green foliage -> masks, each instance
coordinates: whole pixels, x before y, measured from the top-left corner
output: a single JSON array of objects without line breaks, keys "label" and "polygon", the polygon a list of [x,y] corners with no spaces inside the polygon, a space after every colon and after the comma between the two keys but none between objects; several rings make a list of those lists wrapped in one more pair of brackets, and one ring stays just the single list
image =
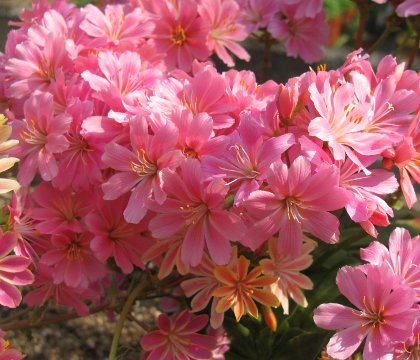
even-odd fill
[{"label": "green foliage", "polygon": [[340,15],[348,9],[354,6],[354,3],[350,0],[324,0],[323,4],[325,10],[327,14],[327,18],[330,19],[334,18]]}]

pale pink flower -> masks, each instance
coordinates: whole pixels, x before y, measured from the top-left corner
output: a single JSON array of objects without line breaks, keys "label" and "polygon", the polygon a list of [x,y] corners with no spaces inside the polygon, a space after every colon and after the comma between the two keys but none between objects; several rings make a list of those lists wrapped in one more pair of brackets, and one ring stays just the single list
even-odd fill
[{"label": "pale pink flower", "polygon": [[0,360],[21,360],[23,359],[23,355],[17,350],[10,347],[10,341],[4,339],[5,334],[4,332],[0,330]]},{"label": "pale pink flower", "polygon": [[420,236],[418,236],[411,238],[410,233],[405,228],[397,228],[390,234],[389,245],[389,250],[382,244],[376,241],[372,242],[367,248],[359,250],[361,259],[378,266],[384,264],[386,264],[402,283],[408,285],[416,291],[417,297],[420,297],[420,271],[419,267],[420,261]]},{"label": "pale pink flower", "polygon": [[395,360],[418,360],[420,357],[420,321],[417,319],[415,325],[413,329],[413,335],[404,342],[395,345],[394,348],[394,353],[393,353]]},{"label": "pale pink flower", "polygon": [[160,77],[160,72],[156,69],[145,69],[142,65],[140,57],[136,52],[126,51],[120,54],[109,51],[105,51],[98,54],[98,66],[101,73],[95,74],[88,70],[84,71],[82,74],[83,79],[87,81],[89,85],[95,92],[92,96],[98,99],[109,105],[111,109],[118,112],[143,113],[146,102],[145,94],[149,93],[150,89]]},{"label": "pale pink flower", "polygon": [[296,17],[299,18],[312,18],[314,17],[322,11],[323,7],[323,1],[321,0],[284,0],[282,1],[284,4],[293,5],[297,5],[296,13]]},{"label": "pale pink flower", "polygon": [[55,156],[63,152],[68,146],[65,134],[71,121],[71,117],[63,113],[54,117],[54,109],[53,96],[47,93],[32,96],[25,102],[24,109],[25,119],[22,121],[16,119],[13,123],[14,131],[20,138],[20,143],[11,151],[21,159],[18,175],[18,180],[22,185],[26,186],[30,184],[38,170],[43,180],[48,181],[52,180],[58,173],[58,165]]},{"label": "pale pink flower", "polygon": [[164,202],[166,195],[162,187],[161,174],[163,169],[175,168],[183,158],[182,151],[174,149],[178,139],[178,132],[175,126],[169,123],[157,130],[154,135],[149,135],[148,124],[145,117],[135,117],[130,122],[131,149],[125,147],[114,142],[109,143],[106,147],[102,159],[105,164],[118,171],[101,185],[104,192],[104,199],[111,200],[118,198],[123,194],[131,191],[130,199],[124,212],[124,217],[127,222],[137,223],[146,215],[152,195],[159,204]]},{"label": "pale pink flower", "polygon": [[33,274],[28,270],[31,260],[22,256],[16,255],[9,255],[16,245],[16,239],[13,233],[9,232],[4,233],[0,233],[0,304],[11,308],[15,308],[20,304],[22,297],[20,292],[16,286],[28,285],[32,283],[34,279]]},{"label": "pale pink flower", "polygon": [[289,297],[302,307],[306,307],[308,304],[302,289],[309,290],[313,290],[313,283],[307,276],[300,273],[311,265],[313,260],[310,254],[317,244],[308,238],[305,238],[302,249],[302,253],[296,257],[291,256],[286,253],[278,253],[276,247],[276,238],[270,238],[269,243],[269,249],[270,259],[263,259],[259,261],[264,274],[275,276],[277,279],[275,283],[270,286],[272,292],[279,300],[285,314],[289,314]]},{"label": "pale pink flower", "polygon": [[169,169],[162,172],[163,189],[169,196],[161,206],[153,206],[153,210],[159,213],[151,220],[149,228],[155,238],[167,238],[186,228],[186,232],[181,249],[181,258],[183,262],[192,266],[197,266],[201,260],[206,246],[211,258],[217,264],[226,264],[229,260],[231,253],[230,241],[238,240],[243,234],[243,225],[240,217],[225,207],[225,198],[229,188],[223,180],[217,178],[205,184],[199,161],[195,159],[187,158],[181,166],[181,175]]},{"label": "pale pink flower", "polygon": [[127,11],[127,8],[122,5],[107,5],[103,12],[97,7],[89,4],[80,11],[85,15],[84,19],[79,25],[82,30],[94,40],[89,42],[89,46],[93,48],[104,47],[108,45],[116,47],[119,51],[127,49],[133,49],[141,44],[147,36],[151,35],[154,28],[154,24],[140,7],[136,7],[131,11]]},{"label": "pale pink flower", "polygon": [[141,260],[142,255],[148,247],[152,244],[152,240],[142,235],[142,232],[147,231],[147,221],[140,222],[139,224],[132,224],[128,223],[124,220],[123,213],[128,201],[129,196],[124,196],[114,201],[100,200],[96,202],[98,204],[97,210],[89,213],[84,219],[87,228],[94,236],[90,242],[90,246],[96,257],[104,263],[108,258],[113,257],[118,267],[126,274],[132,273],[134,264],[144,270],[144,265]]},{"label": "pale pink flower", "polygon": [[55,234],[51,236],[51,244],[50,249],[45,252],[41,258],[41,262],[52,267],[52,275],[54,280],[54,284],[59,284],[63,282],[70,287],[75,287],[86,288],[89,284],[102,278],[106,275],[106,268],[104,264],[97,259],[90,248],[91,235],[86,232],[79,234],[69,232],[66,234]]},{"label": "pale pink flower", "polygon": [[[9,125],[5,125],[7,119],[4,115],[0,114],[0,156],[5,153],[10,149],[17,145],[18,141],[16,140],[9,140],[12,131],[12,127]],[[15,191],[19,189],[20,185],[15,179],[0,178],[0,195],[11,191]],[[14,157],[10,157],[6,155],[0,158],[0,173],[8,170],[13,167],[15,163],[19,161],[19,159]]]},{"label": "pale pink flower", "polygon": [[311,164],[305,157],[299,156],[293,162],[289,168],[281,162],[273,163],[270,168],[271,172],[266,179],[268,185],[267,189],[254,191],[245,202],[245,206],[250,215],[255,217],[259,220],[252,226],[241,242],[255,250],[271,236],[279,232],[277,247],[277,251],[295,256],[300,254],[302,248],[303,232],[307,232],[328,243],[336,243],[339,239],[339,220],[328,211],[340,209],[345,205],[346,197],[342,189],[338,187],[339,177],[338,169],[333,165],[327,165],[319,166],[316,173],[311,173]]},{"label": "pale pink flower", "polygon": [[346,266],[340,269],[337,275],[337,284],[342,294],[354,305],[360,310],[355,309],[335,303],[323,304],[314,310],[314,320],[317,326],[329,330],[340,329],[330,340],[327,346],[327,353],[335,359],[346,359],[357,350],[366,337],[366,342],[363,353],[363,360],[391,359],[392,343],[406,341],[412,334],[412,328],[418,312],[413,307],[416,300],[414,291],[409,287],[399,285],[397,280],[387,267],[381,267],[368,265],[363,270]]},{"label": "pale pink flower", "polygon": [[201,61],[205,60],[210,54],[210,50],[207,46],[206,41],[209,30],[209,25],[197,14],[197,2],[192,0],[181,0],[174,2],[164,0],[157,2],[154,10],[158,19],[155,23],[156,25],[153,36],[153,42],[156,47],[157,51],[166,55],[165,62],[169,70],[176,68],[189,72],[194,59]]},{"label": "pale pink flower", "polygon": [[309,135],[314,136],[328,143],[336,160],[344,160],[346,156],[348,157],[368,174],[369,172],[362,164],[361,157],[369,155],[379,155],[390,145],[388,140],[383,134],[370,133],[366,131],[369,125],[370,118],[369,113],[370,109],[370,105],[357,98],[357,91],[354,85],[350,83],[346,83],[333,89],[328,79],[325,79],[321,93],[315,84],[309,85],[309,91],[311,95],[311,99],[319,115],[310,121],[308,128]]},{"label": "pale pink flower", "polygon": [[157,321],[158,329],[151,332],[143,336],[141,340],[141,346],[147,352],[145,360],[167,359],[168,360],[199,360],[212,359],[212,351],[215,346],[216,341],[215,337],[196,333],[207,325],[208,319],[208,315],[202,315],[194,316],[188,310],[184,310],[171,318],[163,314],[160,315]]},{"label": "pale pink flower", "polygon": [[322,46],[327,45],[329,29],[326,20],[326,16],[323,10],[310,17],[302,17],[298,16],[301,4],[282,4],[281,13],[286,17],[283,19],[278,19],[268,24],[268,30],[274,38],[286,40],[285,47],[288,56],[297,57],[301,57],[305,62],[310,63],[320,61],[323,57]]},{"label": "pale pink flower", "polygon": [[29,40],[16,45],[16,53],[14,57],[9,58],[5,68],[8,76],[9,82],[7,89],[8,96],[18,99],[29,97],[35,90],[48,91],[52,83],[60,72],[66,74],[71,72],[72,68],[72,64],[68,55],[65,49],[65,43],[63,38],[50,33],[46,36],[44,48],[39,47],[33,42]]},{"label": "pale pink flower", "polygon": [[89,309],[84,301],[89,300],[94,300],[97,298],[97,294],[93,291],[89,289],[83,289],[71,286],[64,283],[56,284],[53,277],[54,270],[43,264],[38,264],[34,282],[32,285],[33,289],[26,294],[24,298],[24,303],[31,307],[38,307],[42,306],[52,298],[57,305],[64,305],[74,309],[80,317],[89,315]]},{"label": "pale pink flower", "polygon": [[206,22],[210,24],[210,30],[207,42],[209,49],[215,52],[222,61],[229,66],[234,66],[234,61],[227,51],[227,49],[239,58],[243,60],[249,61],[250,56],[244,48],[237,43],[246,39],[248,35],[245,27],[239,22],[240,12],[239,5],[233,0],[201,0],[198,10],[200,15]]}]

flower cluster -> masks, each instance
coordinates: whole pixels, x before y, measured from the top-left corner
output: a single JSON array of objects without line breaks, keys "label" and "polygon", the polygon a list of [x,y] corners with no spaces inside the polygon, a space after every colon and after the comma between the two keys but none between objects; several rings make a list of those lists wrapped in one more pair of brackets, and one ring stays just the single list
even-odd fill
[{"label": "flower cluster", "polygon": [[[14,194],[8,227],[0,243],[0,304],[17,307],[21,297],[15,285],[34,284],[23,300],[30,307],[51,303],[73,307],[79,315],[89,314],[88,303],[104,301],[116,271],[123,280],[148,268],[160,281],[175,274],[193,312],[203,311],[211,302],[210,331],[220,331],[225,311],[232,309],[237,321],[247,313],[258,318],[258,303],[266,307],[282,306],[284,314],[289,312],[289,297],[302,306],[308,305],[303,290],[313,289],[312,281],[301,272],[310,266],[316,239],[332,245],[340,240],[339,215],[346,214],[369,234],[377,237],[377,226],[387,226],[394,211],[383,198],[399,188],[397,177],[390,171],[394,166],[400,171],[399,180],[409,208],[417,201],[412,182],[420,182],[419,166],[420,146],[420,76],[387,55],[375,71],[361,50],[351,53],[340,69],[309,71],[280,85],[271,80],[259,85],[253,72],[230,70],[220,74],[208,58],[213,52],[229,65],[234,63],[227,49],[240,58],[249,58],[239,42],[258,27],[274,26],[279,38],[288,38],[286,46],[290,54],[312,61],[319,57],[318,45],[324,42],[324,32],[319,29],[325,15],[318,1],[257,1],[185,0],[135,1],[107,6],[102,10],[90,4],[80,9],[63,0],[52,2],[36,1],[32,10],[25,10],[8,38],[5,53],[0,55],[0,109],[9,116],[12,138],[20,143],[8,152],[20,160],[17,177],[23,188]],[[222,331],[218,337],[193,334],[207,326],[207,316],[192,316],[186,309],[171,318],[162,314],[158,322],[159,329],[143,337],[142,344],[150,359],[165,358],[168,353],[178,351],[181,359],[210,358],[227,347]],[[376,319],[379,297],[367,293],[368,299],[354,303],[361,309],[356,319]],[[358,270],[343,270],[339,278],[355,273],[361,284],[377,278],[383,266],[376,263]],[[251,30],[238,10],[240,3],[255,26]],[[385,288],[392,300],[406,288]],[[410,317],[414,303],[395,312]],[[406,342],[411,334],[403,333],[391,340]],[[114,286],[124,288],[128,284],[114,280]],[[35,278],[26,268],[31,264]],[[367,323],[382,323],[382,318]],[[16,255],[6,256],[14,249]]]},{"label": "flower cluster", "polygon": [[391,234],[389,244],[389,250],[382,244],[376,241],[371,243],[367,249],[361,249],[361,258],[369,263],[355,267],[346,266],[340,269],[337,275],[337,284],[341,292],[358,310],[338,304],[333,303],[320,305],[315,311],[314,321],[320,327],[330,330],[340,329],[330,340],[327,347],[328,354],[337,359],[346,359],[358,349],[362,342],[366,339],[362,358],[367,360],[382,359],[416,359],[419,355],[419,329],[418,320],[420,315],[418,306],[420,273],[419,269],[420,259],[420,236],[412,238],[407,230],[402,228],[396,228]]}]

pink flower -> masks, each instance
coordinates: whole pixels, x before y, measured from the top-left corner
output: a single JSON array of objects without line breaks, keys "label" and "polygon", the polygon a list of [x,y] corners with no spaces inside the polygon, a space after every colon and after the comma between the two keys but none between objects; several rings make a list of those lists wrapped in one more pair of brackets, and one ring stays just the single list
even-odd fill
[{"label": "pink flower", "polygon": [[[394,163],[399,168],[401,188],[408,206],[411,209],[417,201],[417,197],[412,182],[420,183],[420,112],[413,121],[405,137],[395,150]],[[413,180],[411,180],[410,175],[411,175]]]},{"label": "pink flower", "polygon": [[201,61],[205,60],[211,53],[206,44],[206,40],[209,30],[209,25],[201,18],[197,15],[197,5],[196,1],[190,0],[180,0],[175,2],[165,1],[156,2],[156,7],[154,10],[158,18],[154,32],[153,41],[156,47],[157,51],[166,55],[165,62],[169,70],[176,68],[189,72],[194,59]]},{"label": "pink flower", "polygon": [[23,355],[17,350],[12,348],[10,348],[10,341],[4,339],[5,334],[4,332],[0,330],[0,360],[21,360],[23,359]]},{"label": "pink flower", "polygon": [[36,90],[43,91],[48,91],[52,83],[56,78],[59,73],[70,73],[72,68],[72,64],[68,55],[65,49],[65,42],[63,38],[50,32],[45,39],[45,47],[41,48],[33,42],[29,40],[16,45],[16,52],[15,57],[10,58],[6,65],[6,69],[10,82],[7,88],[8,96],[16,99],[27,98]]},{"label": "pink flower", "polygon": [[278,162],[271,165],[271,171],[266,180],[268,184],[267,190],[258,190],[253,192],[245,202],[245,206],[250,215],[258,219],[243,239],[243,244],[255,250],[269,237],[279,232],[277,247],[279,253],[283,252],[292,256],[300,255],[302,247],[303,232],[307,232],[328,243],[336,243],[339,239],[339,221],[335,216],[328,212],[343,207],[346,201],[346,197],[343,191],[338,186],[339,177],[338,169],[334,166],[323,165],[318,168],[316,173],[311,173],[311,164],[305,157],[299,156],[293,162],[289,169],[286,164]]},{"label": "pink flower", "polygon": [[237,240],[243,235],[243,225],[239,216],[225,208],[225,198],[229,188],[222,179],[216,179],[204,184],[200,163],[195,159],[186,159],[181,168],[181,175],[171,170],[163,171],[163,189],[168,195],[167,200],[160,206],[153,206],[153,210],[159,213],[151,220],[149,228],[155,238],[167,238],[186,228],[186,232],[181,249],[181,258],[183,262],[192,266],[196,266],[202,261],[205,244],[213,261],[217,264],[226,264],[229,260],[231,252],[230,241]]},{"label": "pink flower", "polygon": [[17,307],[20,303],[22,298],[20,292],[16,286],[27,285],[31,284],[33,282],[34,278],[33,274],[27,269],[31,262],[31,260],[22,256],[16,255],[8,255],[16,245],[16,239],[12,232],[7,232],[5,233],[0,233],[0,304],[12,308]]},{"label": "pink flower", "polygon": [[159,204],[164,202],[166,195],[162,188],[161,174],[163,169],[175,168],[183,158],[181,151],[174,149],[178,139],[178,132],[174,125],[170,123],[156,130],[155,135],[149,135],[148,124],[145,117],[135,117],[130,122],[131,150],[114,142],[107,145],[102,159],[104,163],[113,169],[117,170],[102,186],[104,193],[104,199],[111,200],[118,198],[123,194],[131,191],[130,199],[124,212],[124,219],[130,223],[138,223],[146,215],[152,195]]},{"label": "pink flower", "polygon": [[118,267],[126,274],[132,273],[134,264],[144,270],[144,265],[141,260],[141,256],[152,243],[152,240],[140,234],[147,230],[147,222],[143,221],[138,224],[131,224],[124,221],[123,212],[128,200],[128,196],[124,196],[114,201],[107,201],[103,200],[97,201],[98,207],[96,211],[92,211],[85,217],[85,221],[87,228],[94,236],[90,242],[90,246],[96,257],[104,263],[108,258],[113,257]]},{"label": "pink flower", "polygon": [[315,16],[305,17],[299,16],[299,10],[302,4],[282,4],[281,12],[286,18],[271,22],[268,26],[268,30],[274,38],[281,39],[286,39],[285,45],[288,56],[296,57],[300,56],[306,63],[315,63],[323,58],[322,46],[327,44],[329,31],[324,10],[319,12]]},{"label": "pink flower", "polygon": [[205,21],[210,24],[210,31],[207,42],[210,50],[215,52],[222,61],[229,66],[234,66],[234,61],[227,51],[228,49],[239,58],[243,60],[249,61],[250,56],[243,47],[237,44],[237,42],[245,40],[248,35],[246,29],[239,21],[240,9],[235,0],[202,0],[198,8],[198,12]]},{"label": "pink flower", "polygon": [[390,234],[389,245],[389,250],[382,244],[376,241],[372,242],[367,248],[359,250],[361,259],[378,266],[386,264],[400,281],[404,284],[408,285],[416,291],[417,297],[420,297],[420,271],[419,267],[420,261],[420,236],[413,237],[412,239],[408,230],[401,228],[397,228]]},{"label": "pink flower", "polygon": [[55,285],[63,282],[70,287],[86,288],[90,283],[98,280],[104,277],[106,273],[106,266],[98,260],[94,255],[90,247],[91,236],[87,233],[78,234],[70,233],[51,236],[51,248],[43,254],[41,258],[41,262],[52,267],[52,272]]},{"label": "pink flower", "polygon": [[27,293],[24,298],[24,303],[31,307],[37,307],[42,306],[52,298],[57,305],[64,305],[75,309],[75,310],[79,316],[87,316],[89,313],[89,309],[84,301],[89,300],[93,300],[97,298],[95,292],[89,289],[82,289],[64,284],[66,283],[55,284],[53,276],[53,269],[43,264],[38,264],[35,276],[35,280],[32,285],[34,289]]},{"label": "pink flower", "polygon": [[401,3],[401,5],[400,3],[396,9],[396,13],[401,17],[405,17],[414,16],[420,14],[420,3],[416,0],[406,0]]},{"label": "pink flower", "polygon": [[126,51],[120,54],[109,51],[99,53],[98,60],[99,74],[95,74],[88,70],[84,71],[82,74],[83,79],[87,81],[89,85],[95,92],[93,96],[110,106],[112,110],[119,112],[144,113],[144,108],[146,100],[145,96],[160,76],[160,71],[153,69],[144,69],[139,55],[136,52]]},{"label": "pink flower", "polygon": [[103,47],[109,45],[117,47],[119,50],[132,49],[136,47],[148,36],[152,33],[154,26],[152,22],[140,7],[136,7],[131,11],[126,11],[123,5],[107,5],[103,13],[95,6],[89,4],[80,11],[86,16],[79,26],[82,30],[91,37],[95,39],[88,45],[94,48]]},{"label": "pink flower", "polygon": [[14,132],[21,137],[20,143],[11,151],[21,159],[18,176],[19,182],[24,186],[29,185],[33,179],[37,171],[39,171],[43,180],[50,181],[57,175],[58,167],[55,155],[63,152],[68,146],[65,134],[71,121],[71,117],[63,113],[54,117],[54,106],[52,94],[47,93],[32,96],[26,101],[24,106],[25,120],[21,121],[17,120],[13,122]]},{"label": "pink flower", "polygon": [[69,189],[62,191],[55,189],[50,183],[44,182],[37,186],[31,196],[34,203],[30,213],[32,219],[37,221],[34,227],[43,234],[57,234],[69,231],[81,233],[83,230],[81,219],[92,209],[92,202],[95,200],[91,193],[81,192],[75,194]]},{"label": "pink flower", "polygon": [[[57,176],[52,180],[52,184],[60,190],[71,188],[77,191],[84,191],[88,190],[92,184],[99,184],[102,179],[101,166],[101,157],[104,146],[98,138],[92,134],[82,134],[81,122],[85,120],[83,107],[76,107],[76,110],[79,110],[79,116],[74,115],[73,120],[66,138],[68,142],[69,146],[60,156],[60,162]],[[69,112],[69,107],[66,111]]]},{"label": "pink flower", "polygon": [[266,28],[273,20],[280,7],[280,3],[275,0],[237,0],[241,10],[240,15],[242,23],[246,26],[247,31],[250,33],[255,32],[261,28]]},{"label": "pink flower", "polygon": [[313,290],[313,283],[308,277],[300,272],[309,267],[312,263],[312,257],[310,253],[315,248],[316,243],[308,238],[305,238],[301,254],[295,258],[286,253],[278,254],[276,247],[276,242],[275,238],[270,238],[269,243],[269,249],[270,259],[261,259],[260,264],[264,274],[277,276],[277,281],[270,286],[272,292],[279,300],[285,314],[289,314],[289,301],[288,297],[290,297],[298,304],[304,308],[308,305],[307,301],[301,289],[309,290]]},{"label": "pink flower", "polygon": [[33,220],[30,215],[31,212],[29,203],[27,203],[29,188],[20,188],[18,192],[13,193],[11,204],[8,209],[10,213],[8,223],[9,231],[13,233],[17,240],[16,248],[14,249],[16,254],[31,259],[33,264],[37,264],[39,260],[39,254],[43,253],[49,247],[49,243],[48,239],[37,231]]},{"label": "pink flower", "polygon": [[378,155],[390,145],[388,139],[382,134],[370,133],[366,131],[369,125],[369,117],[370,105],[357,97],[357,89],[353,84],[349,83],[338,86],[334,91],[328,79],[325,79],[322,94],[317,88],[316,84],[310,85],[309,90],[312,100],[319,115],[310,121],[308,128],[309,135],[316,137],[328,143],[336,160],[344,160],[346,156],[349,158],[368,174],[369,172],[363,165],[361,160],[362,156],[373,155]]},{"label": "pink flower", "polygon": [[189,360],[197,360],[212,359],[212,350],[214,349],[216,341],[215,337],[196,333],[205,327],[208,321],[208,315],[202,315],[194,316],[185,309],[174,317],[170,318],[163,314],[160,315],[157,322],[159,329],[151,332],[143,336],[141,340],[141,347],[148,352],[146,356],[145,360],[165,359],[170,360],[180,359]]},{"label": "pink flower", "polygon": [[241,121],[238,127],[238,132],[233,133],[230,137],[231,143],[227,150],[223,156],[207,156],[203,157],[203,170],[208,180],[214,176],[221,177],[229,182],[235,192],[235,205],[246,199],[252,191],[258,190],[263,181],[267,176],[271,163],[281,158],[281,154],[283,153],[295,143],[293,134],[285,134],[281,136],[264,139],[262,135],[262,130],[257,122],[252,118],[252,114],[242,113]]},{"label": "pink flower", "polygon": [[182,151],[186,157],[195,157],[200,159],[204,156],[210,155],[217,156],[221,156],[227,148],[228,138],[222,135],[218,136],[214,136],[213,125],[213,120],[208,114],[203,112],[196,115],[193,115],[189,109],[180,107],[174,111],[171,121],[177,126],[179,133],[178,143],[182,147]]},{"label": "pink flower", "polygon": [[327,353],[335,359],[346,359],[356,351],[362,342],[366,338],[363,356],[364,360],[391,359],[390,354],[392,350],[391,343],[405,341],[411,336],[413,324],[418,313],[413,307],[416,300],[414,291],[408,287],[399,285],[397,280],[387,267],[381,267],[368,265],[363,270],[346,266],[340,269],[337,275],[337,284],[342,294],[354,305],[360,310],[355,309],[335,303],[323,304],[314,310],[314,320],[318,327],[330,330],[341,329],[330,340],[327,346]]}]

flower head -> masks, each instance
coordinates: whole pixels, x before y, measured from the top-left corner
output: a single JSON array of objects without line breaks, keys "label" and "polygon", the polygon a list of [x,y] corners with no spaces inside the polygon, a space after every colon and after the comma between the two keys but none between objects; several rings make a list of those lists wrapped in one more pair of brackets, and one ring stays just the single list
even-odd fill
[{"label": "flower head", "polygon": [[177,315],[171,318],[163,314],[160,315],[157,322],[159,329],[151,332],[143,336],[141,343],[142,348],[147,351],[145,360],[165,359],[172,360],[197,360],[212,359],[212,351],[216,345],[216,340],[214,336],[199,334],[196,333],[205,327],[208,321],[208,315],[202,315],[194,316],[188,310],[184,310]]},{"label": "flower head", "polygon": [[221,285],[213,291],[213,296],[221,298],[217,304],[216,311],[222,313],[232,308],[234,312],[236,320],[239,321],[244,314],[248,313],[256,319],[258,316],[258,309],[254,300],[264,305],[276,307],[279,305],[279,299],[264,287],[272,284],[276,281],[276,277],[270,276],[262,275],[262,266],[257,266],[248,273],[250,261],[241,255],[237,261],[233,265],[233,267],[227,266],[217,266],[214,270],[214,275]]}]

